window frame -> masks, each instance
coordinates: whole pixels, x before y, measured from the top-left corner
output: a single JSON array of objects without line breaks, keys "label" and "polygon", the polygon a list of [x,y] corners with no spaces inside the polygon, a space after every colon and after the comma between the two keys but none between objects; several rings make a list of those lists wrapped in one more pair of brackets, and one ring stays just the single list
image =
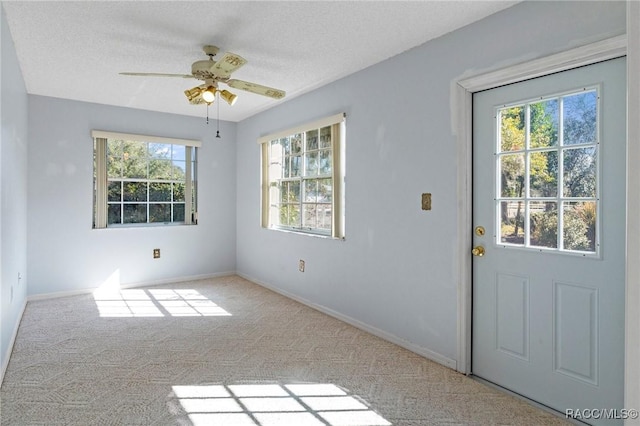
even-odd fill
[{"label": "window frame", "polygon": [[[197,223],[197,148],[201,147],[201,141],[195,140],[112,132],[99,130],[93,130],[91,134],[94,145],[94,178],[93,229],[166,226],[193,225]],[[149,222],[148,208],[149,204],[154,204],[149,199],[149,189],[147,189],[146,201],[140,203],[147,205],[147,221],[139,223],[128,223],[108,224],[108,207],[110,203],[108,199],[109,178],[108,173],[108,140],[120,140],[148,144],[153,144],[170,145],[171,149],[175,146],[185,146],[185,186],[184,190],[185,196],[184,206],[185,212],[184,221],[173,221],[173,216],[170,222]],[[122,182],[133,180],[149,184],[159,182],[155,179],[147,178],[139,178],[123,177]],[[173,179],[166,182],[173,183]],[[171,200],[169,204],[176,204]],[[120,202],[124,206],[124,201]]]},{"label": "window frame", "polygon": [[[346,114],[341,113],[261,137],[257,141],[261,146],[261,179],[262,183],[261,198],[261,226],[266,229],[292,232],[307,235],[340,239],[344,239],[345,235],[344,228],[344,185],[345,177],[344,172],[345,126]],[[271,142],[277,140],[299,134],[303,135],[302,143],[304,144],[307,132],[317,131],[320,138],[320,129],[331,126],[331,160],[332,168],[329,174],[310,177],[303,175],[306,146],[300,153],[302,165],[300,175],[294,179],[300,182],[300,199],[298,203],[300,207],[300,226],[289,226],[272,223],[271,210],[272,205],[271,198],[271,183],[277,181],[289,181],[293,178],[282,178],[271,180],[269,172],[271,160],[270,153]],[[305,179],[331,179],[332,185],[331,210],[331,229],[326,231],[320,228],[310,228],[303,225],[304,204],[303,189]],[[314,150],[319,152],[321,148]]]}]

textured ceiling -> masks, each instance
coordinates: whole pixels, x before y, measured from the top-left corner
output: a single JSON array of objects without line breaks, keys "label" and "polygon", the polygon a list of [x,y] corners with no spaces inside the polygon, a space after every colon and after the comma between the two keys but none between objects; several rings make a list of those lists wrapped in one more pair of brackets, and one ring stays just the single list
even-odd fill
[{"label": "textured ceiling", "polygon": [[369,66],[510,6],[515,1],[369,1],[279,2],[217,1],[201,2],[179,1],[82,1],[78,2],[58,1],[35,2],[2,1],[28,92],[33,94],[188,115],[205,116],[206,107],[189,105],[182,91],[200,84],[198,80],[174,78],[120,76],[119,71],[190,74],[192,61],[207,59],[201,49],[204,44],[219,45],[221,52],[230,51],[246,58],[249,62],[231,77],[286,90],[287,97],[280,101],[237,90],[238,100],[232,108],[223,102],[220,107],[220,119],[238,121],[306,92]]}]

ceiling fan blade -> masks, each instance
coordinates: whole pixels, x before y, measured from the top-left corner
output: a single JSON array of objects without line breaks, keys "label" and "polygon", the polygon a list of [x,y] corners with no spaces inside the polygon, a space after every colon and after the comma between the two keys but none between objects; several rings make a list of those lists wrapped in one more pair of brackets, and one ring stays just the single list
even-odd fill
[{"label": "ceiling fan blade", "polygon": [[247,61],[239,55],[230,52],[226,52],[222,57],[222,58],[213,65],[210,70],[211,73],[220,78],[227,78],[236,70],[243,66]]},{"label": "ceiling fan blade", "polygon": [[286,96],[285,91],[241,80],[232,79],[227,81],[226,84],[234,88],[270,97],[276,99],[280,99]]},{"label": "ceiling fan blade", "polygon": [[193,75],[177,74],[152,73],[143,73],[125,72],[121,72],[120,75],[135,76],[141,76],[162,77],[170,77],[191,78],[195,78]]}]

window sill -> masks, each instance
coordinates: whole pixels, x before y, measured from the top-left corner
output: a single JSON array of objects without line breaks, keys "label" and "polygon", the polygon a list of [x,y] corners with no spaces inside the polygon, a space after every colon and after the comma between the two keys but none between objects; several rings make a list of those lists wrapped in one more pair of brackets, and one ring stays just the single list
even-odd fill
[{"label": "window sill", "polygon": [[321,239],[332,240],[345,241],[345,237],[334,237],[330,235],[326,234],[317,233],[304,231],[300,231],[291,229],[287,229],[274,227],[262,227],[262,229],[269,231],[275,231],[290,234],[300,235],[303,236],[317,238]]}]

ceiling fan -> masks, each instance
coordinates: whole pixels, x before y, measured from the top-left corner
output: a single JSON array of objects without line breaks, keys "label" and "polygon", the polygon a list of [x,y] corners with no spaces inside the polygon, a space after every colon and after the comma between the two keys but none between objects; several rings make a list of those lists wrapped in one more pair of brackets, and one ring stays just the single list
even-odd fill
[{"label": "ceiling fan", "polygon": [[245,81],[230,78],[231,74],[248,62],[239,55],[227,51],[217,62],[213,58],[219,51],[219,47],[206,44],[203,48],[204,53],[209,56],[209,60],[200,60],[193,63],[191,74],[136,73],[132,72],[122,72],[120,75],[192,78],[204,81],[204,84],[195,87],[184,91],[189,102],[194,105],[205,104],[210,105],[215,99],[216,93],[230,105],[235,103],[237,96],[225,89],[220,91],[218,84],[222,83],[230,87],[281,100],[285,95],[285,91]]}]

